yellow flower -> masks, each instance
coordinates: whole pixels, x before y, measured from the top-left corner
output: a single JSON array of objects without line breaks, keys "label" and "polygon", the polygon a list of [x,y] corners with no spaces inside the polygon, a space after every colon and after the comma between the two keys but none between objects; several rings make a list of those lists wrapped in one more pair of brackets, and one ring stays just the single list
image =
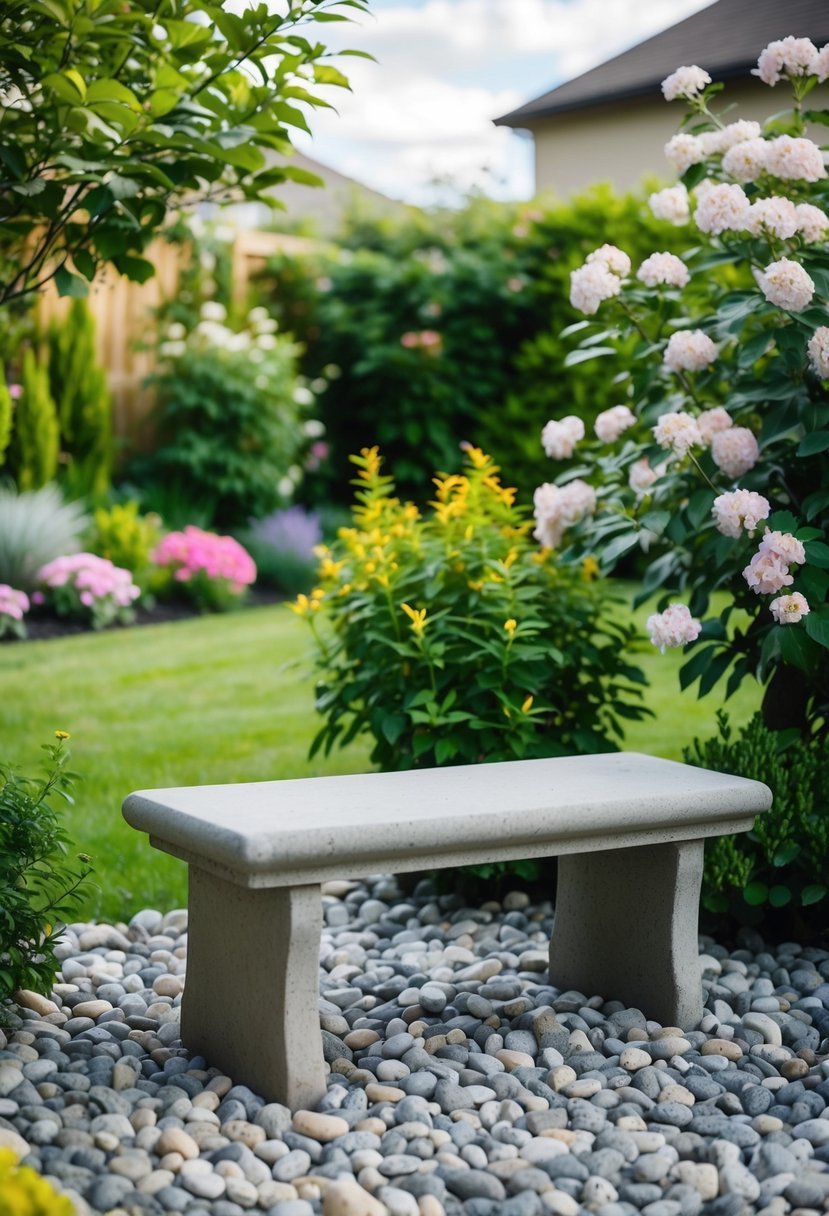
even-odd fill
[{"label": "yellow flower", "polygon": [[376,582],[380,584],[383,588],[388,589],[389,585],[389,580],[387,574],[383,573],[376,574]]},{"label": "yellow flower", "polygon": [[491,464],[491,458],[480,449],[476,447],[470,446],[466,451],[467,456],[474,467],[478,469],[483,469]]},{"label": "yellow flower", "polygon": [[348,595],[352,589],[352,583],[346,583],[341,586],[339,590],[339,595],[344,596]]},{"label": "yellow flower", "polygon": [[412,631],[418,636],[422,636],[425,629],[427,617],[427,609],[416,610],[406,603],[401,604],[402,609],[410,619]]},{"label": "yellow flower", "polygon": [[69,733],[61,730],[55,730],[54,734],[57,739],[61,741],[68,740],[71,736]]},{"label": "yellow flower", "polygon": [[313,555],[320,559],[324,559],[330,555],[330,550],[328,546],[323,544],[319,544],[314,546],[312,550]]},{"label": "yellow flower", "polygon": [[533,695],[528,695],[522,704],[521,709],[521,713],[528,713],[532,706],[534,699]]},{"label": "yellow flower", "polygon": [[294,602],[288,606],[299,616],[305,615],[309,612],[311,605],[308,596],[304,594],[299,594]]},{"label": "yellow flower", "polygon": [[585,580],[590,581],[598,577],[600,573],[600,568],[596,559],[593,555],[589,555],[582,561],[582,573]]},{"label": "yellow flower", "polygon": [[510,618],[504,622],[504,629],[511,639],[517,627],[517,623],[514,618]]},{"label": "yellow flower", "polygon": [[325,556],[321,563],[319,571],[319,576],[324,579],[335,579],[345,565],[345,561],[333,561],[330,557]]}]

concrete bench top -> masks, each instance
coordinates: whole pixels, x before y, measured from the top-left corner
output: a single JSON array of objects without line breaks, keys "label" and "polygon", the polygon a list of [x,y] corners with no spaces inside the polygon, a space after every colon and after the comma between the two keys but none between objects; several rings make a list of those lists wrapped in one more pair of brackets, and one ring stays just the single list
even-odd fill
[{"label": "concrete bench top", "polygon": [[771,792],[760,783],[636,753],[605,754],[423,770],[142,791],[131,794],[124,803],[124,817],[134,828],[148,833],[157,847],[244,887],[280,887],[390,869],[396,872],[473,863],[684,841],[746,830],[771,803]]}]

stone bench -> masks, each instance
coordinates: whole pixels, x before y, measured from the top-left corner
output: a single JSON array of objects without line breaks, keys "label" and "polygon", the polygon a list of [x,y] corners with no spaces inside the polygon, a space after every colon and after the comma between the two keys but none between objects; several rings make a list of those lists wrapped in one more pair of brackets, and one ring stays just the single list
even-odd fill
[{"label": "stone bench", "polygon": [[771,802],[771,792],[762,784],[632,752],[438,769],[135,792],[125,800],[124,817],[134,828],[149,833],[150,843],[189,864],[189,934],[187,976],[181,1011],[182,1042],[238,1081],[293,1108],[316,1106],[326,1087],[318,1008],[319,947],[322,924],[321,884],[328,880],[546,856],[560,857],[556,911],[550,954],[550,983],[561,988],[620,999],[663,1023],[690,1029],[702,1012],[696,929],[705,837],[746,831]]}]

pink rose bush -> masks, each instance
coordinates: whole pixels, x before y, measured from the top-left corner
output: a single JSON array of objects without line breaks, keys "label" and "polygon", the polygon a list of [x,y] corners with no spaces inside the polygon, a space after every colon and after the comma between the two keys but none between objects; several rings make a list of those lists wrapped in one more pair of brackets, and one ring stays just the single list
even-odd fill
[{"label": "pink rose bush", "polygon": [[170,573],[173,584],[178,586],[204,610],[223,610],[239,603],[248,588],[256,579],[256,565],[247,550],[232,537],[215,534],[189,525],[184,530],[170,533],[159,543],[152,556],[154,564]]},{"label": "pink rose bush", "polygon": [[23,619],[30,607],[29,597],[22,590],[17,590],[6,584],[0,584],[0,638],[9,635],[20,637],[25,637],[26,631]]},{"label": "pink rose bush", "polygon": [[[612,235],[571,274],[571,303],[587,320],[571,327],[580,345],[571,360],[594,365],[619,391],[620,404],[597,418],[595,437],[565,442],[559,430],[546,437],[562,461],[574,455],[579,465],[536,491],[536,538],[576,562],[592,554],[607,571],[629,550],[648,546],[643,595],[659,595],[658,609],[647,622],[653,643],[659,647],[692,646],[681,679],[706,691],[724,676],[730,693],[745,679],[757,678],[778,710],[779,719],[807,732],[829,722],[829,189],[825,153],[806,133],[803,102],[816,84],[829,79],[829,45],[819,48],[807,39],[788,37],[775,41],[760,52],[756,74],[766,86],[792,90],[794,104],[764,125],[745,119],[729,123],[714,108],[717,91],[703,65],[677,68],[662,84],[665,99],[687,103],[691,118],[664,148],[681,181],[649,195],[648,208],[657,218],[692,228],[700,245],[683,259],[654,250],[634,271]],[[728,591],[728,603],[718,616],[709,615],[713,588]]]},{"label": "pink rose bush", "polygon": [[54,608],[58,615],[79,618],[91,624],[94,629],[100,629],[114,623],[129,624],[133,618],[132,606],[140,595],[140,589],[133,581],[131,572],[116,566],[108,559],[90,553],[82,552],[54,559],[38,570],[37,579],[40,586],[38,601]]}]

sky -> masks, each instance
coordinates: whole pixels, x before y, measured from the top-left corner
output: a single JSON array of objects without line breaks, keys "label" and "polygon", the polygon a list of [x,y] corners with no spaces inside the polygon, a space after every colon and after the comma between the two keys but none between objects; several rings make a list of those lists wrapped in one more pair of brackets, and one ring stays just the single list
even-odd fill
[{"label": "sky", "polygon": [[452,201],[452,197],[475,188],[495,198],[529,198],[533,191],[531,138],[494,126],[492,120],[705,7],[711,0],[371,0],[371,15],[356,15],[354,23],[318,26],[318,36],[330,49],[354,48],[370,52],[377,62],[351,57],[333,60],[351,81],[352,93],[337,89],[325,93],[337,111],[315,110],[310,118],[313,137],[297,136],[295,143],[308,155],[389,196],[420,205]]}]

